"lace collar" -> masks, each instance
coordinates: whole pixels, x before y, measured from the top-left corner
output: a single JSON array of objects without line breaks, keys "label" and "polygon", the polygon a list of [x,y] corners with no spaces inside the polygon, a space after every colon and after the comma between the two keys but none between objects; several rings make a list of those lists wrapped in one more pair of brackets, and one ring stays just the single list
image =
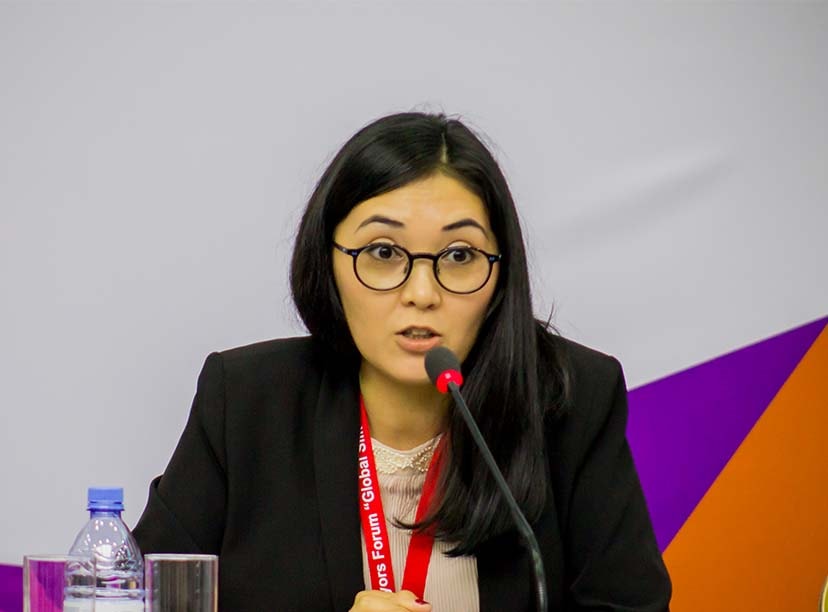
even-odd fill
[{"label": "lace collar", "polygon": [[412,449],[406,450],[398,450],[385,445],[373,438],[372,443],[377,472],[383,474],[394,474],[408,470],[424,474],[427,472],[433,455],[442,434],[438,434],[437,436]]}]

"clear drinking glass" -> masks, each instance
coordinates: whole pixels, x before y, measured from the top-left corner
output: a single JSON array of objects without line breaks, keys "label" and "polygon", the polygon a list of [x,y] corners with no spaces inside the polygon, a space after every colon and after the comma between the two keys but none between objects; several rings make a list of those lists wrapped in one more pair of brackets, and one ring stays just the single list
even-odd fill
[{"label": "clear drinking glass", "polygon": [[218,612],[218,557],[214,555],[176,554],[149,554],[144,556],[145,572],[145,600],[146,612]]},{"label": "clear drinking glass", "polygon": [[96,577],[95,559],[90,556],[64,555],[30,555],[24,557],[23,572],[23,588],[24,612],[94,612],[94,589]]}]

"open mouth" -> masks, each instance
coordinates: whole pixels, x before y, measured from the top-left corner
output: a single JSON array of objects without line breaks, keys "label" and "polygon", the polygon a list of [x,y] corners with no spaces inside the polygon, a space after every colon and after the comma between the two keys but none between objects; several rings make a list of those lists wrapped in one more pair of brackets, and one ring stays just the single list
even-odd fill
[{"label": "open mouth", "polygon": [[398,333],[407,338],[417,340],[425,340],[441,335],[428,328],[418,327],[409,327]]}]

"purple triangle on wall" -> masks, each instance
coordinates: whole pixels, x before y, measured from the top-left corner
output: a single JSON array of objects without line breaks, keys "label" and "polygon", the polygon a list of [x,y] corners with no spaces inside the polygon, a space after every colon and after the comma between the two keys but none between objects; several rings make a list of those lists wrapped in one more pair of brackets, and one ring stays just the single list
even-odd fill
[{"label": "purple triangle on wall", "polygon": [[828,322],[826,317],[629,391],[629,419],[627,434],[648,504],[660,549],[666,548],[787,379]]}]

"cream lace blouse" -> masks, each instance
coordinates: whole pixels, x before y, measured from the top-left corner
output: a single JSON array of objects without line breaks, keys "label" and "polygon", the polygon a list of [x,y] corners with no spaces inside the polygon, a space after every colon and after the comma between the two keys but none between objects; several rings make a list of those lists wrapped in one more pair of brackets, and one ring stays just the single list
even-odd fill
[{"label": "cream lace blouse", "polygon": [[[390,448],[372,438],[372,442],[381,497],[386,518],[396,590],[400,590],[411,534],[410,530],[398,529],[393,523],[395,518],[408,522],[413,522],[429,463],[440,438],[440,435],[415,448],[403,451]],[[474,557],[448,557],[441,553],[451,548],[448,543],[435,541],[426,581],[424,599],[432,604],[433,612],[479,612],[477,564]],[[366,590],[371,588],[364,538],[361,537],[364,581]]]}]

